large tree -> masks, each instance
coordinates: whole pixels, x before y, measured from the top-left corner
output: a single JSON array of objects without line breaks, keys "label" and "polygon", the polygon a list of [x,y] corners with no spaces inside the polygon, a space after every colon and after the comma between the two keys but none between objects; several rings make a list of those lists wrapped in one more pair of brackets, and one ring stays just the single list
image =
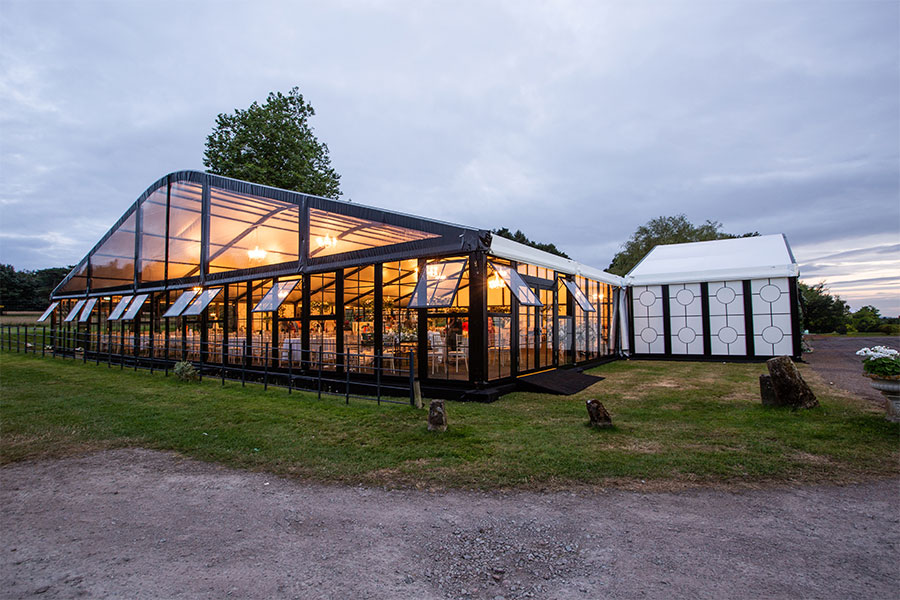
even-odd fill
[{"label": "large tree", "polygon": [[881,325],[881,316],[879,311],[875,306],[867,305],[861,308],[850,316],[851,323],[856,330],[860,332],[878,332]]},{"label": "large tree", "polygon": [[849,308],[846,303],[837,296],[829,293],[824,283],[810,285],[800,282],[798,286],[800,293],[800,301],[803,318],[803,328],[813,333],[828,333],[836,331],[846,332],[846,327],[849,317]]},{"label": "large tree", "polygon": [[607,271],[619,275],[625,275],[656,245],[758,236],[758,232],[747,233],[740,235],[726,233],[721,231],[721,223],[709,220],[698,226],[693,225],[683,214],[672,216],[662,216],[651,220],[637,229],[628,241],[623,244],[622,248],[612,259]]},{"label": "large tree", "polygon": [[517,229],[514,234],[508,228],[505,227],[493,230],[494,234],[531,247],[566,258],[570,258],[567,254],[560,250],[552,243],[542,243],[530,240],[522,231]]},{"label": "large tree", "polygon": [[271,92],[263,105],[254,102],[247,110],[236,109],[233,114],[218,114],[214,131],[207,137],[203,163],[211,173],[319,196],[338,198],[341,194],[339,183],[340,175],[331,167],[328,146],[316,139],[308,119],[316,114],[295,86],[286,96],[280,92]]}]

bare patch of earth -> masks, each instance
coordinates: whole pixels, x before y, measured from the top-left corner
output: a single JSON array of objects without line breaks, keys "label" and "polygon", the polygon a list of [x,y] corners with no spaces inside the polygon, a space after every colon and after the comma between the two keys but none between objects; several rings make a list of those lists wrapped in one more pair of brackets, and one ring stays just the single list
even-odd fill
[{"label": "bare patch of earth", "polygon": [[741,491],[699,490],[671,493],[584,490],[564,492],[430,492],[310,484],[229,469],[150,450],[119,449],[66,459],[17,463],[0,468],[0,589],[4,598],[453,598],[881,598],[894,597],[900,586],[896,564],[900,527],[897,480],[846,486],[824,486]]}]

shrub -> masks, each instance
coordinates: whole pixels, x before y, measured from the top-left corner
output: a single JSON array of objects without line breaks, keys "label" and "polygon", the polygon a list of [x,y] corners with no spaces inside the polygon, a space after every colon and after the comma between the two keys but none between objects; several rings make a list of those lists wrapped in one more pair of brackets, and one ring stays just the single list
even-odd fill
[{"label": "shrub", "polygon": [[173,370],[174,374],[179,380],[187,382],[199,380],[199,373],[192,363],[188,361],[180,361],[175,364]]}]

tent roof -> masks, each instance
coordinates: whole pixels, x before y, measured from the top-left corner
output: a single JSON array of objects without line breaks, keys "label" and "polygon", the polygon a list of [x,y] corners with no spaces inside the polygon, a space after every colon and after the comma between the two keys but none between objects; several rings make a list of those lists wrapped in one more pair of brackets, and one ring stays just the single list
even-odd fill
[{"label": "tent roof", "polygon": [[623,278],[589,266],[498,236],[493,234],[490,245],[489,253],[494,256],[527,263],[569,274],[579,275],[616,286],[622,286],[624,282]]},{"label": "tent roof", "polygon": [[752,279],[774,277],[795,277],[800,273],[786,238],[783,234],[656,246],[624,277],[627,285],[642,285]]}]

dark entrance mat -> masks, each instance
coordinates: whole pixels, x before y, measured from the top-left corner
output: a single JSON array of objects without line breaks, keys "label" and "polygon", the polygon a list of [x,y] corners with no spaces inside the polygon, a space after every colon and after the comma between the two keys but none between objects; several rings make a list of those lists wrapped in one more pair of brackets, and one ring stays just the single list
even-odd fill
[{"label": "dark entrance mat", "polygon": [[579,392],[604,379],[604,378],[583,373],[574,369],[556,369],[522,377],[517,380],[517,390],[528,391],[561,395],[571,395]]}]

